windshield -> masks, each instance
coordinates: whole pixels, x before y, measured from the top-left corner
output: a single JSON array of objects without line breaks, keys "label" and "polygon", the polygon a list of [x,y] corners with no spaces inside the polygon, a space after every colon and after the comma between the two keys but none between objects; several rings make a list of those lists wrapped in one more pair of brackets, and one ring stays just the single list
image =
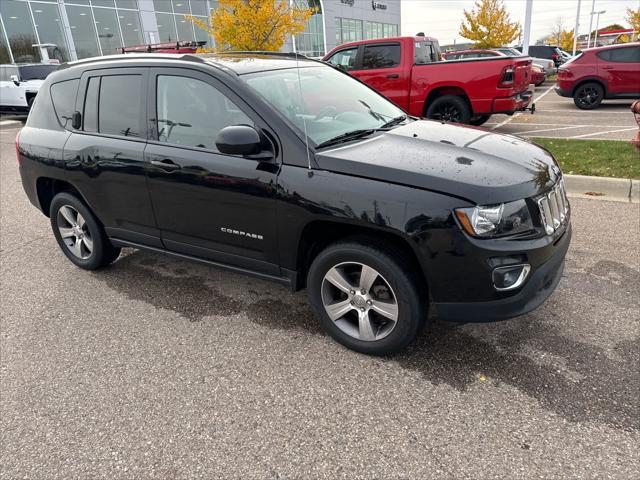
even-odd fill
[{"label": "windshield", "polygon": [[43,80],[52,72],[59,66],[57,65],[31,65],[27,66],[23,66],[19,67],[20,77],[20,81],[26,81],[30,80],[39,79]]},{"label": "windshield", "polygon": [[387,100],[353,78],[330,67],[318,66],[270,71],[247,74],[242,76],[248,85],[262,96],[301,132],[305,131],[305,123],[308,136],[316,144],[320,144],[330,139],[354,130],[380,128],[392,119],[404,115],[403,111]]}]

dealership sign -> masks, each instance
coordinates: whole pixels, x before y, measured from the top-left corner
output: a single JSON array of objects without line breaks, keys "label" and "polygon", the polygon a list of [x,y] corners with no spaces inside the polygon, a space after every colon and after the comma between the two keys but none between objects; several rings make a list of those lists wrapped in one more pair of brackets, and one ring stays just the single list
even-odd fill
[{"label": "dealership sign", "polygon": [[385,10],[387,9],[387,5],[381,2],[380,2],[373,0],[371,1],[373,10]]}]

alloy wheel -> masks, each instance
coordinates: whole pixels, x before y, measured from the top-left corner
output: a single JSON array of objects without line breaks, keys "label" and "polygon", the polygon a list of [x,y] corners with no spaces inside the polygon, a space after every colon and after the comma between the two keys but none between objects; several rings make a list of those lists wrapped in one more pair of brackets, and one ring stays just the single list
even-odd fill
[{"label": "alloy wheel", "polygon": [[449,122],[455,122],[459,123],[461,118],[461,113],[455,105],[449,104],[442,104],[435,113],[434,118],[442,121]]},{"label": "alloy wheel", "polygon": [[377,271],[371,267],[361,263],[353,262],[345,262],[337,265],[328,270],[323,279],[321,296],[326,313],[339,329],[351,337],[364,341],[377,341],[383,339],[391,333],[397,324],[399,312],[397,297],[387,280]]},{"label": "alloy wheel", "polygon": [[64,205],[58,210],[57,217],[57,224],[60,235],[65,245],[74,256],[80,259],[85,260],[89,258],[93,251],[93,239],[83,216],[73,207],[69,205]]},{"label": "alloy wheel", "polygon": [[578,102],[583,106],[588,107],[593,105],[599,100],[600,94],[599,90],[594,87],[583,87],[578,94]]}]

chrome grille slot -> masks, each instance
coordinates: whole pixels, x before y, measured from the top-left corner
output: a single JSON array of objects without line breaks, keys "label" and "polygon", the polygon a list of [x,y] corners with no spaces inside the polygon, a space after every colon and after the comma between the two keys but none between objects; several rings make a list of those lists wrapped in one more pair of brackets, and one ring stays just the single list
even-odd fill
[{"label": "chrome grille slot", "polygon": [[569,205],[564,186],[564,182],[560,180],[549,193],[538,200],[538,206],[540,211],[542,224],[547,234],[551,234],[557,230],[568,218]]}]

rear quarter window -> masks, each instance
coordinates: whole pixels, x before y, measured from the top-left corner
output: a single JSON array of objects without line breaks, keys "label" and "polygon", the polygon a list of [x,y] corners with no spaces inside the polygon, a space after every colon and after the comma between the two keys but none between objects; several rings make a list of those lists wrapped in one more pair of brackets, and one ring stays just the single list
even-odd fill
[{"label": "rear quarter window", "polygon": [[368,45],[364,47],[363,60],[363,69],[375,69],[392,68],[400,65],[401,55],[401,47],[399,43],[392,44],[378,44]]},{"label": "rear quarter window", "polygon": [[71,129],[72,116],[75,110],[76,97],[79,83],[79,78],[65,81],[52,84],[50,89],[54,110],[58,120],[63,128],[67,129]]},{"label": "rear quarter window", "polygon": [[75,97],[78,87],[79,79],[73,79],[49,85],[46,83],[41,86],[30,111],[26,124],[28,127],[52,130],[61,130],[66,125],[69,129],[72,122],[70,118],[75,108]]}]

